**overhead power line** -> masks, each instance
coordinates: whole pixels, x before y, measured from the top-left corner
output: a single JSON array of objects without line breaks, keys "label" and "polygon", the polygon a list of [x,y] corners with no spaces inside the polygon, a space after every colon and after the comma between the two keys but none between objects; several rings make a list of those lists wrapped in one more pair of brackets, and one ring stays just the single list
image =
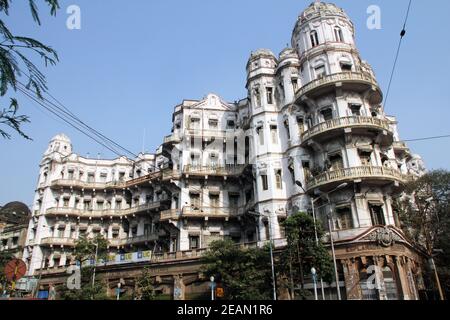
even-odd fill
[{"label": "overhead power line", "polygon": [[450,135],[443,135],[441,136],[437,136],[431,137],[421,138],[405,140],[403,141],[407,142],[415,142],[420,141],[433,140],[446,138],[450,138]]},{"label": "overhead power line", "polygon": [[396,69],[396,68],[400,53],[403,39],[406,34],[406,28],[411,8],[412,2],[412,0],[409,0],[409,2],[405,19],[402,30],[400,34],[400,38],[395,57],[394,62],[393,68],[392,69],[388,86],[385,100],[384,105],[384,109],[386,109],[387,104],[390,93],[392,83]]}]

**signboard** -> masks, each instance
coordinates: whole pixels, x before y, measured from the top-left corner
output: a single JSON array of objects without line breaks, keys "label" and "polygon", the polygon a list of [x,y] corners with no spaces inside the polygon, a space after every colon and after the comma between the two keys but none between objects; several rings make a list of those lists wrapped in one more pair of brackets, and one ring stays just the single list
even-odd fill
[{"label": "signboard", "polygon": [[5,265],[4,269],[5,275],[8,281],[13,282],[17,281],[25,275],[26,271],[27,270],[26,265],[22,260],[18,259],[13,259]]},{"label": "signboard", "polygon": [[[138,252],[121,254],[109,254],[106,260],[102,259],[99,259],[96,264],[97,266],[112,265],[132,263],[150,261],[152,257],[152,251],[142,251]],[[93,259],[88,261],[84,262],[84,266],[94,266],[95,264]]]},{"label": "signboard", "polygon": [[219,298],[223,298],[224,296],[224,289],[221,287],[217,287],[216,290],[216,297]]}]

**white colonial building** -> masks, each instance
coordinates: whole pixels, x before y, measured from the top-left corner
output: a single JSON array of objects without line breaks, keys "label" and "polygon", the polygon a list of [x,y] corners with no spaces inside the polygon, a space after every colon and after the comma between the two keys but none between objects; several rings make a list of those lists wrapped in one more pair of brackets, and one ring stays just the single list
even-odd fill
[{"label": "white colonial building", "polygon": [[[354,26],[343,10],[332,4],[314,2],[299,16],[292,33],[292,47],[284,49],[278,57],[266,49],[253,51],[247,64],[247,97],[235,103],[228,103],[212,93],[201,100],[185,100],[174,109],[172,134],[166,137],[155,154],[141,154],[138,159],[121,158],[113,160],[88,159],[73,153],[70,140],[63,134],[53,138],[42,160],[24,257],[32,275],[37,269],[58,268],[74,263],[72,253],[76,240],[82,235],[93,236],[99,233],[107,237],[111,253],[125,253],[150,250],[156,254],[173,254],[178,257],[189,257],[205,249],[211,241],[228,237],[241,244],[256,243],[268,240],[270,233],[280,246],[284,235],[280,223],[291,214],[300,211],[311,212],[313,201],[318,218],[327,228],[330,217],[336,250],[342,295],[350,299],[416,299],[421,286],[421,253],[410,244],[401,231],[394,200],[401,195],[404,183],[424,170],[420,157],[411,155],[408,148],[400,139],[395,118],[385,114],[382,106],[383,95],[370,65],[362,59],[356,47]],[[378,290],[367,288],[364,281],[368,276],[367,267],[378,264],[383,283]]]}]

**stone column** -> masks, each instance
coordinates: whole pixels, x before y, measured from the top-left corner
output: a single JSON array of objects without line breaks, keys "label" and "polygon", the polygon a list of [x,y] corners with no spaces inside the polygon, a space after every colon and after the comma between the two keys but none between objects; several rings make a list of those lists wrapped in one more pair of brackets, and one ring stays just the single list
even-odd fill
[{"label": "stone column", "polygon": [[182,275],[177,275],[175,276],[174,277],[174,290],[173,292],[174,300],[185,300],[185,286],[183,280]]},{"label": "stone column", "polygon": [[361,291],[359,289],[359,273],[357,269],[357,265],[354,259],[348,259],[342,260],[343,270],[344,270],[345,286],[347,294],[347,300],[360,300],[362,299],[361,295]]},{"label": "stone column", "polygon": [[408,300],[412,299],[410,294],[411,292],[407,274],[407,267],[405,262],[404,257],[394,257],[395,267],[396,265],[397,271],[397,275],[399,280],[400,281],[396,282],[400,284],[400,288],[402,292],[404,300]]}]

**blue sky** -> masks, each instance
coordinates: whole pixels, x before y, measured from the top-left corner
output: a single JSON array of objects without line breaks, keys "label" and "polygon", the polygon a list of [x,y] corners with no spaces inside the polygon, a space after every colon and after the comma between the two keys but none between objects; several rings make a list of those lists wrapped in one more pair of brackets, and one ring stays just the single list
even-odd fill
[{"label": "blue sky", "polygon": [[[14,1],[9,17],[5,19],[15,34],[34,37],[58,50],[61,62],[54,67],[43,69],[47,76],[50,92],[86,122],[129,149],[139,153],[142,149],[143,134],[146,130],[145,149],[151,152],[161,143],[163,136],[170,133],[172,108],[184,98],[200,99],[210,92],[217,93],[226,100],[233,101],[245,97],[245,66],[251,51],[260,48],[269,48],[277,54],[289,43],[293,26],[299,13],[313,1],[271,0],[135,0],[131,1],[111,0],[62,0],[57,17],[49,17],[44,6],[39,7],[43,23],[40,28],[32,22],[26,1]],[[450,0],[414,0],[408,28],[387,108],[388,113],[397,117],[402,139],[410,139],[449,134],[450,102],[449,80],[450,22]],[[32,123],[23,128],[34,140],[30,142],[16,136],[10,141],[0,140],[0,205],[16,199],[31,205],[36,184],[40,159],[50,139],[58,133],[63,132],[70,136],[75,150],[78,154],[114,158],[112,154],[73,129],[57,121],[18,93],[22,113],[30,115]],[[408,0],[335,0],[336,4],[344,8],[355,23],[358,47],[363,58],[373,66],[382,88],[386,89]],[[421,154],[429,168],[450,168],[450,139],[409,143],[414,152]],[[68,30],[66,26],[66,8],[74,3],[81,8],[82,30]],[[381,6],[382,30],[370,30],[366,28],[367,7],[373,4]],[[2,98],[2,107],[7,101]]]}]

